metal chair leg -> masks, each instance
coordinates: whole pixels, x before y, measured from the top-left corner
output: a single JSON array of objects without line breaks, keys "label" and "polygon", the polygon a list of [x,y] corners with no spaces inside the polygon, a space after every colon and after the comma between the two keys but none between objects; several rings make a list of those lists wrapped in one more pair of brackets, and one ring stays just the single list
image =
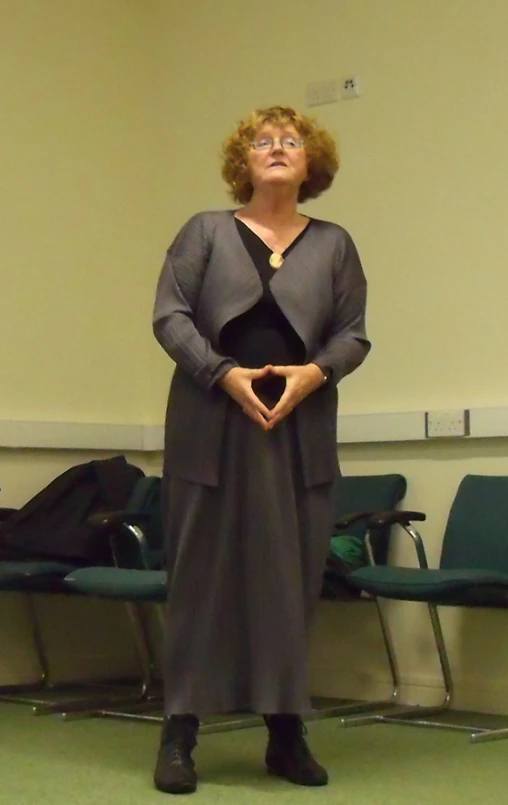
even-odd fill
[{"label": "metal chair leg", "polygon": [[470,733],[470,742],[474,744],[500,740],[508,738],[508,727],[495,728],[472,724],[456,722],[436,720],[430,717],[442,714],[451,711],[453,700],[453,680],[437,608],[435,604],[428,604],[429,611],[444,684],[444,694],[442,702],[438,705],[426,707],[420,706],[414,706],[398,709],[395,715],[383,713],[366,716],[353,717],[340,719],[343,726],[357,726],[375,723],[386,723],[427,727]]},{"label": "metal chair leg", "polygon": [[[97,697],[99,688],[115,691],[129,683],[132,688],[132,681],[123,679],[101,679],[58,682],[52,682],[49,665],[49,661],[42,635],[42,627],[36,604],[36,593],[23,593],[27,608],[32,641],[40,669],[40,674],[36,682],[19,685],[0,686],[0,701],[12,703],[32,705],[34,714],[38,715],[60,711],[63,706],[63,702],[48,701],[48,694],[62,694],[67,692],[75,698],[77,689],[89,694],[91,692]],[[113,694],[109,694],[108,703]],[[83,698],[74,701],[82,702]],[[102,698],[106,695],[103,691]]]},{"label": "metal chair leg", "polygon": [[[399,675],[394,645],[388,622],[384,615],[378,596],[371,596],[375,603],[390,671],[392,684],[392,693],[387,699],[382,700],[359,702],[343,705],[333,705],[320,709],[319,717],[324,718],[342,715],[363,713],[373,710],[387,710],[397,705],[400,685]],[[365,544],[368,558],[372,566],[375,562],[370,530],[366,536]]]},{"label": "metal chair leg", "polygon": [[80,716],[85,717],[90,715],[97,709],[142,701],[150,698],[153,694],[155,668],[152,656],[148,648],[149,642],[148,628],[145,614],[142,604],[126,602],[126,608],[132,631],[133,638],[140,661],[142,672],[141,686],[136,690],[123,691],[119,693],[118,690],[70,700],[57,702],[45,702],[37,704],[33,711],[35,715],[58,714],[67,719]]},{"label": "metal chair leg", "polygon": [[[88,708],[86,712],[87,716],[118,718],[126,720],[157,721],[163,718],[144,715],[144,711],[149,712],[163,707],[163,696],[162,685],[157,686],[155,682],[156,658],[150,633],[149,620],[143,604],[133,606],[132,612],[136,614],[138,649],[145,675],[145,692],[135,701],[100,702],[97,706]],[[156,605],[157,616],[161,625],[163,624],[160,605]],[[65,713],[64,718],[73,717],[73,713]]]},{"label": "metal chair leg", "polygon": [[453,681],[441,625],[436,605],[429,602],[428,607],[433,633],[441,668],[444,686],[444,696],[442,701],[439,705],[425,707],[416,705],[401,708],[396,715],[392,715],[381,713],[370,716],[354,717],[342,720],[342,726],[357,726],[375,723],[387,723],[410,724],[417,726],[431,726],[456,730],[460,728],[458,725],[426,720],[421,717],[425,716],[438,715],[450,709],[453,697]]},{"label": "metal chair leg", "polygon": [[396,706],[398,701],[400,689],[398,666],[393,641],[387,620],[383,612],[382,607],[378,598],[374,596],[372,599],[376,607],[390,672],[392,685],[392,691],[387,699],[370,701],[361,701],[344,704],[333,704],[318,708],[312,719],[319,719],[328,718],[368,712],[372,710],[385,710]]},{"label": "metal chair leg", "polygon": [[493,729],[473,727],[473,731],[470,737],[471,743],[481,743],[500,740],[508,738],[508,728]]},{"label": "metal chair leg", "polygon": [[[348,712],[361,713],[367,712],[371,710],[380,710],[384,711],[396,706],[398,701],[400,688],[400,679],[394,645],[388,621],[384,614],[379,598],[373,595],[372,599],[375,603],[390,671],[392,686],[392,694],[385,700],[378,700],[350,705],[334,708],[330,708],[331,712],[330,715],[347,715]],[[371,535],[369,530],[366,536],[366,548],[369,561],[371,565],[375,564]]]},{"label": "metal chair leg", "polygon": [[47,689],[49,682],[49,666],[41,631],[40,621],[35,604],[33,595],[29,592],[22,595],[26,602],[30,626],[32,642],[35,650],[40,670],[40,676],[35,682],[22,685],[13,685],[0,687],[0,701],[27,704],[37,704],[44,700],[39,697],[22,695],[26,693],[37,693]]}]

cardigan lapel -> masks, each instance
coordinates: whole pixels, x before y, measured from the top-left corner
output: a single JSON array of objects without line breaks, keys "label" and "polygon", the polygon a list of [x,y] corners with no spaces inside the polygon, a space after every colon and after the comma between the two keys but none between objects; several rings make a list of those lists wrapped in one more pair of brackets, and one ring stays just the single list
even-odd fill
[{"label": "cardigan lapel", "polygon": [[331,292],[329,250],[324,242],[327,237],[318,220],[313,219],[306,234],[287,256],[270,283],[272,293],[278,305],[305,345],[308,359],[315,348],[315,343],[331,311],[332,296]]},{"label": "cardigan lapel", "polygon": [[221,213],[213,235],[213,247],[202,290],[198,312],[199,328],[210,336],[213,343],[217,343],[222,329],[228,322],[250,309],[261,299],[263,292],[262,282],[237,230],[233,210],[228,210]]}]

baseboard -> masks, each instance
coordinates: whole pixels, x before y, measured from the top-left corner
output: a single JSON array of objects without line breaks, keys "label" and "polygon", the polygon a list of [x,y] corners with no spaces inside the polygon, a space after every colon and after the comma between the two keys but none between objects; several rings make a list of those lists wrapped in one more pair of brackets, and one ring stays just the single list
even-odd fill
[{"label": "baseboard", "polygon": [[[313,666],[310,671],[312,695],[373,701],[383,701],[391,695],[392,687],[389,678],[377,678],[363,673],[360,684],[355,677],[337,674],[337,668],[326,668]],[[454,683],[453,709],[508,715],[508,684],[497,684],[483,680],[459,680]],[[440,677],[423,678],[416,676],[401,675],[399,699],[401,704],[428,706],[437,705],[444,700],[444,686]]]}]

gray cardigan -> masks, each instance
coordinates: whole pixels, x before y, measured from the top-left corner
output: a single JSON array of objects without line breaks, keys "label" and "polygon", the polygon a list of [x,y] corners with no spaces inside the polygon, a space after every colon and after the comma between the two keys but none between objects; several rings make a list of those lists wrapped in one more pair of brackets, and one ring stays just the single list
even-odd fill
[{"label": "gray cardigan", "polygon": [[[164,472],[195,483],[218,486],[221,447],[229,395],[215,382],[236,363],[220,353],[219,336],[225,324],[251,308],[262,296],[261,280],[237,230],[233,210],[198,213],[185,224],[168,250],[157,288],[153,322],[155,336],[163,348],[176,363],[166,411]],[[307,362],[314,362],[332,369],[332,379],[301,402],[294,411],[306,487],[331,481],[337,473],[336,427],[338,382],[362,363],[370,348],[365,331],[366,282],[356,248],[349,234],[339,225],[314,219],[306,235],[291,251],[271,281],[271,290],[277,303],[305,346]]]}]

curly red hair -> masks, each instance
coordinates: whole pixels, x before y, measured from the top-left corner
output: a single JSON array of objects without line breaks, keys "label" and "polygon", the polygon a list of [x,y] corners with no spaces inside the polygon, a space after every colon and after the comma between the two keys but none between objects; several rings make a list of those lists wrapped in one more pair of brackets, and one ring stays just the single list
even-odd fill
[{"label": "curly red hair", "polygon": [[304,140],[308,166],[308,177],[300,187],[298,201],[302,202],[317,197],[331,186],[334,177],[339,167],[339,159],[335,142],[331,135],[324,129],[318,126],[316,120],[299,113],[291,107],[276,106],[256,110],[245,119],[239,122],[236,129],[225,141],[222,148],[222,176],[230,188],[230,192],[236,203],[245,204],[249,202],[254,192],[247,168],[247,155],[252,141],[259,129],[266,123],[281,127],[291,125]]}]

